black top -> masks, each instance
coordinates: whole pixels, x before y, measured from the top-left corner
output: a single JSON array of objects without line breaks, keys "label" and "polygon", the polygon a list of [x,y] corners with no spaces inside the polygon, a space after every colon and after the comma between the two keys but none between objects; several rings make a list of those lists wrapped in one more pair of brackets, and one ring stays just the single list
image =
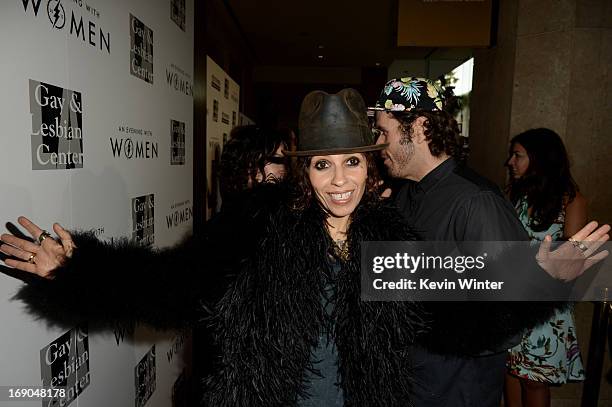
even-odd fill
[{"label": "black top", "polygon": [[402,214],[421,236],[425,240],[450,241],[519,241],[528,240],[528,236],[509,201],[505,199],[498,187],[488,180],[466,167],[458,164],[453,158],[449,158],[429,173],[420,182],[408,181],[400,188],[395,197],[395,202]]},{"label": "black top", "polygon": [[[425,240],[450,241],[511,241],[528,240],[528,237],[511,204],[506,200],[497,186],[464,166],[458,164],[453,158],[449,158],[425,176],[420,182],[408,181],[397,192],[395,202],[402,214],[421,236]],[[493,353],[478,357],[460,357],[442,356],[417,345],[412,351],[413,362],[417,368],[416,376],[420,378],[414,389],[414,406],[419,407],[488,407],[499,406],[503,384],[505,352]],[[470,318],[480,305],[472,302],[474,309],[466,308],[465,318]],[[454,307],[453,303],[440,303],[441,307]],[[473,332],[477,337],[480,332]]]}]

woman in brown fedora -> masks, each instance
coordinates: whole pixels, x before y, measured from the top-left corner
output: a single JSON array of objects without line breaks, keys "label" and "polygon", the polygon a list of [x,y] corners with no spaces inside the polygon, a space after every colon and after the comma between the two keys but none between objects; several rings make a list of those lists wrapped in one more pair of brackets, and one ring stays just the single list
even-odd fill
[{"label": "woman in brown fedora", "polygon": [[[58,323],[69,324],[84,319],[97,323],[128,326],[139,321],[162,329],[189,326],[201,316],[204,309],[214,309],[209,320],[220,349],[218,364],[204,382],[204,405],[242,407],[318,406],[397,407],[409,405],[411,389],[419,383],[408,356],[408,346],[427,325],[428,318],[419,305],[409,302],[360,301],[360,254],[358,248],[361,241],[396,241],[416,238],[394,209],[379,199],[373,153],[386,145],[373,145],[363,100],[355,90],[347,89],[335,94],[314,91],[304,98],[300,114],[300,136],[297,151],[285,153],[297,157],[297,170],[291,183],[263,186],[264,192],[254,194],[241,212],[244,228],[225,234],[248,236],[253,244],[236,246],[231,238],[221,239],[211,235],[189,239],[172,249],[154,250],[137,246],[126,241],[111,244],[98,241],[91,234],[68,232],[55,223],[56,240],[24,217],[18,220],[40,244],[2,234],[2,252],[15,257],[6,264],[45,278],[25,286],[18,295],[38,315]],[[483,327],[479,335],[486,335],[488,330],[505,329],[510,336],[514,331],[506,324]]]},{"label": "woman in brown fedora", "polygon": [[377,192],[378,177],[373,154],[386,146],[374,144],[362,97],[350,88],[335,94],[313,92],[305,97],[300,114],[300,139],[297,151],[284,153],[298,157],[295,178],[287,183],[262,186],[236,216],[242,217],[243,229],[225,233],[251,237],[253,243],[236,247],[230,238],[219,240],[216,236],[194,237],[171,249],[153,250],[124,241],[112,244],[99,241],[90,233],[68,232],[56,223],[53,227],[57,240],[24,217],[18,220],[38,241],[34,243],[4,234],[1,250],[14,258],[5,264],[46,278],[25,285],[18,295],[37,315],[62,325],[85,319],[96,325],[111,326],[144,323],[163,329],[189,326],[202,317],[203,309],[215,308],[209,320],[221,352],[218,366],[205,382],[205,405],[218,406],[378,406],[403,406],[409,398],[411,369],[404,348],[424,326],[416,305],[411,303],[360,302],[359,242],[370,240],[406,240],[414,237],[393,209],[385,208]]}]

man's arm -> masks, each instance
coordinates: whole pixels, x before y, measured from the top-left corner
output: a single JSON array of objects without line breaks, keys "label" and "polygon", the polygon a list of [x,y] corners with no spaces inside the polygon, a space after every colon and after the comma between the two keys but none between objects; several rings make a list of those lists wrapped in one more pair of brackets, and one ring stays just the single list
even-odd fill
[{"label": "man's arm", "polygon": [[[432,314],[432,329],[422,342],[435,352],[468,355],[477,355],[500,352],[517,343],[523,330],[546,321],[553,313],[554,309],[565,306],[561,303],[497,302],[487,302],[466,301],[462,302],[425,303],[424,307]],[[480,254],[483,250],[492,251],[493,244],[485,243],[500,241],[498,253],[489,253],[490,257],[495,260],[487,262],[487,273],[494,279],[530,284],[539,280],[531,274],[538,273],[540,278],[550,279],[546,273],[538,267],[535,258],[536,250],[518,258],[510,251],[517,245],[513,243],[528,241],[528,236],[509,202],[496,192],[490,191],[481,191],[462,203],[454,217],[453,232],[458,247]],[[506,275],[510,264],[517,264],[511,268],[512,275]],[[521,287],[524,291],[528,287]]]}]

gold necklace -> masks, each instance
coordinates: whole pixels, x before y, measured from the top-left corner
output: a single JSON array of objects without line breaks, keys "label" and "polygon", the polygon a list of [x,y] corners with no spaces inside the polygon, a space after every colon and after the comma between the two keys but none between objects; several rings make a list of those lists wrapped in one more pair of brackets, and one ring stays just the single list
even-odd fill
[{"label": "gold necklace", "polygon": [[334,240],[334,248],[333,246],[334,255],[338,258],[343,261],[348,261],[350,253],[349,250],[349,245],[347,240],[343,240],[339,239],[338,240]]}]

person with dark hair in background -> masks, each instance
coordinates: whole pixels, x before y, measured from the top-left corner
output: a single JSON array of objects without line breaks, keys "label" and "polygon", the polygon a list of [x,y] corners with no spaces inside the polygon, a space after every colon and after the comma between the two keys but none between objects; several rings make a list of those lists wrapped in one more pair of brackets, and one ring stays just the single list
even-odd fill
[{"label": "person with dark hair in background", "polygon": [[[429,241],[481,242],[489,241],[525,241],[528,237],[512,206],[496,185],[463,165],[461,156],[464,151],[458,142],[460,134],[457,123],[448,110],[452,110],[456,102],[451,89],[442,87],[434,81],[423,78],[407,77],[388,81],[374,107],[370,109],[375,111],[375,130],[378,134],[378,143],[388,144],[381,154],[390,176],[407,180],[394,195],[394,202],[406,220],[423,239]],[[415,387],[413,402],[416,407],[498,407],[502,397],[507,349],[519,342],[519,336],[513,337],[510,332],[520,332],[521,320],[511,315],[527,315],[533,318],[545,304],[489,302],[485,305],[474,303],[427,302],[422,304],[430,314],[432,323],[428,333],[418,338],[418,342],[410,351],[421,385]],[[508,319],[507,330],[491,331],[490,327]],[[538,266],[532,261],[528,270],[542,274]],[[598,225],[593,222],[588,225],[594,228]],[[604,226],[606,234],[610,227]]]},{"label": "person with dark hair in background", "polygon": [[228,201],[238,198],[245,191],[262,182],[279,182],[287,173],[286,158],[283,153],[289,146],[289,141],[285,135],[279,131],[268,129],[263,129],[253,125],[236,126],[230,134],[230,138],[224,147],[220,162],[219,179],[221,198]]},{"label": "person with dark hair in background", "polygon": [[[508,195],[518,214],[519,218],[532,240],[542,241],[548,235],[554,240],[566,240],[587,223],[587,204],[571,174],[569,159],[562,141],[558,134],[547,128],[538,128],[525,131],[511,139],[507,165],[509,174]],[[578,345],[572,309],[569,305],[566,309],[558,310],[551,319],[525,333],[520,344],[510,349],[507,364],[508,371],[506,375],[504,403],[505,407],[550,407],[550,385],[584,380],[585,376]]]},{"label": "person with dark hair in background", "polygon": [[[221,253],[231,250],[233,255],[228,255],[224,261],[218,262],[215,272],[217,276],[232,275],[248,251],[258,233],[249,226],[253,211],[244,205],[254,197],[265,193],[275,197],[276,191],[270,184],[278,184],[287,175],[288,159],[282,152],[288,149],[290,143],[289,136],[277,130],[263,128],[253,125],[235,126],[224,144],[223,151],[213,171],[213,191],[209,195],[209,205],[214,209],[211,218],[206,225],[206,234],[214,237],[215,251]],[[210,328],[198,323],[193,329],[194,345],[194,372],[197,377],[203,377],[211,373],[212,366],[217,355],[213,348],[214,341]],[[220,195],[220,205],[217,204],[217,195]]]},{"label": "person with dark hair in background", "polygon": [[[206,226],[207,234],[217,236],[217,242],[226,242],[238,251],[251,246],[255,231],[246,226],[250,221],[251,211],[244,203],[253,199],[252,195],[259,196],[265,192],[274,195],[275,187],[261,188],[272,184],[276,184],[283,180],[288,172],[288,159],[283,152],[288,149],[290,143],[289,136],[279,131],[271,129],[264,129],[254,125],[243,125],[234,127],[220,157],[217,176],[212,185],[218,183],[221,200],[219,211],[214,213]],[[230,270],[235,266],[232,261],[224,263],[223,268]],[[236,234],[237,229],[242,229],[244,233]],[[233,260],[240,259],[241,255],[236,255]]]}]

